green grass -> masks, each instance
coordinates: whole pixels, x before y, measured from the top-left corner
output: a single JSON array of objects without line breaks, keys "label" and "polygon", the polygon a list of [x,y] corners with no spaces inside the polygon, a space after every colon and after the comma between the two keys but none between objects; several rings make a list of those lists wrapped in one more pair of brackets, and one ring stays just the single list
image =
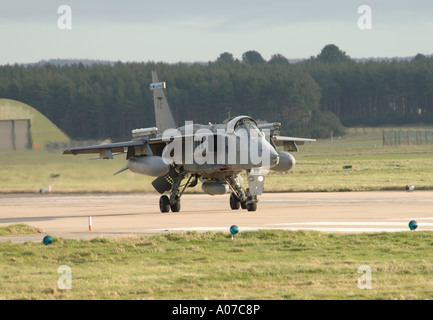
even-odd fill
[{"label": "green grass", "polygon": [[[298,147],[299,152],[294,154],[297,161],[295,168],[288,172],[280,173],[271,171],[266,179],[265,190],[269,192],[298,191],[361,191],[384,190],[403,190],[407,184],[414,184],[417,190],[433,190],[433,168],[431,164],[433,160],[433,145],[411,146],[402,145],[398,146],[382,146],[382,134],[383,128],[347,128],[347,134],[340,139],[336,138],[318,141],[314,143],[306,144]],[[351,170],[344,170],[343,166],[352,166]],[[399,128],[406,130],[415,128]]]},{"label": "green grass", "polygon": [[[204,233],[168,234],[143,238],[96,239],[89,241],[66,240],[55,238],[53,244],[48,246],[36,243],[15,244],[4,242],[0,246],[0,299],[234,299],[433,299],[433,254],[431,248],[433,241],[433,232],[412,232],[365,234],[328,234],[316,232],[267,231],[241,232],[232,241],[228,233]],[[58,268],[62,265],[70,266],[72,273],[72,288],[64,290],[58,289]],[[357,283],[359,276],[358,269],[362,264],[371,267],[372,288],[360,290]]]},{"label": "green grass", "polygon": [[8,236],[19,235],[36,234],[41,233],[41,230],[24,224],[14,224],[4,227],[0,227],[0,236]]},{"label": "green grass", "polygon": [[[382,128],[349,128],[343,139],[323,140],[299,146],[299,152],[294,154],[297,160],[296,166],[289,172],[272,172],[266,177],[265,192],[302,191],[357,191],[380,190],[403,190],[408,183],[414,185],[416,190],[433,189],[433,145],[415,146],[402,146],[382,147]],[[113,174],[125,166],[125,155],[120,155],[111,160],[102,160],[88,161],[93,155],[62,155],[60,151],[55,152],[39,151],[0,152],[0,193],[21,192],[39,192],[40,188],[51,185],[54,192],[58,193],[81,192],[155,192],[150,183],[154,178],[126,171],[115,176]],[[202,192],[200,185],[186,192]],[[353,169],[346,171],[342,170],[345,165],[351,165]],[[50,178],[51,174],[60,174],[59,178],[54,179]]]},{"label": "green grass", "polygon": [[[0,174],[2,177],[0,184],[0,192],[5,193],[37,193],[42,188],[47,188],[50,184],[54,192],[60,193],[83,192],[149,192],[154,190],[150,183],[154,178],[142,175],[135,174],[128,171],[115,176],[113,174],[125,166],[125,156],[121,155],[111,160],[102,160],[88,161],[93,156],[81,156],[63,155],[61,151],[51,152],[41,150],[37,151],[26,151],[6,152],[0,152]],[[51,175],[60,175],[56,178],[52,178]]]}]

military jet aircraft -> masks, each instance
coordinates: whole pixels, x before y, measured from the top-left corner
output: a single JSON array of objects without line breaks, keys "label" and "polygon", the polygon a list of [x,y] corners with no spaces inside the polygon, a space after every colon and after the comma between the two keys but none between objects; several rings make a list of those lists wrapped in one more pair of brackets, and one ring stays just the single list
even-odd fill
[{"label": "military jet aircraft", "polygon": [[[113,156],[126,153],[126,166],[115,174],[128,170],[137,173],[157,177],[151,184],[160,194],[159,207],[161,212],[179,212],[181,208],[181,198],[186,188],[195,187],[200,180],[203,191],[210,195],[224,194],[230,192],[230,209],[237,210],[241,207],[250,211],[257,211],[258,196],[263,192],[265,176],[268,170],[285,171],[292,169],[295,164],[295,158],[287,151],[298,151],[297,146],[316,139],[299,138],[279,136],[278,130],[282,123],[258,123],[251,117],[244,115],[234,117],[221,124],[210,124],[204,125],[187,122],[181,127],[177,127],[165,94],[166,83],[159,81],[156,71],[152,71],[152,82],[149,86],[153,93],[156,127],[138,129],[132,130],[132,141],[84,147],[65,149],[62,154],[81,154],[100,153],[98,159],[113,159]],[[244,188],[241,174],[245,169],[248,187]],[[277,147],[284,147],[278,151]],[[163,193],[169,192],[169,196]]]}]

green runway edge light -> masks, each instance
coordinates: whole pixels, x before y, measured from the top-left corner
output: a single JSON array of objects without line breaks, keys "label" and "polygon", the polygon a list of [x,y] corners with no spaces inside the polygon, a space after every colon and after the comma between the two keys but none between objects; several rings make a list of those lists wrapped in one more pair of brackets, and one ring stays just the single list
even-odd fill
[{"label": "green runway edge light", "polygon": [[43,243],[46,245],[50,245],[53,241],[53,238],[50,236],[45,236],[43,239]]},{"label": "green runway edge light", "polygon": [[239,231],[239,230],[238,226],[234,225],[233,224],[230,228],[230,232],[232,235],[236,235]]},{"label": "green runway edge light", "polygon": [[232,240],[234,239],[234,235],[236,235],[239,231],[239,230],[238,226],[234,225],[233,224],[230,228],[230,232],[232,236],[231,235]]},{"label": "green runway edge light", "polygon": [[414,230],[417,229],[418,225],[416,221],[413,220],[409,222],[409,227],[412,232]]}]

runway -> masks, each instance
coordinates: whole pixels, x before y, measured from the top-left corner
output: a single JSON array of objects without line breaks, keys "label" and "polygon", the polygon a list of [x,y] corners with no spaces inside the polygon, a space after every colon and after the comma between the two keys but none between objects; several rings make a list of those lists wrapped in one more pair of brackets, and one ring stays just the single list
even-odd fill
[{"label": "runway", "polygon": [[[419,226],[416,232],[424,230],[433,230],[433,191],[379,191],[375,192],[307,193],[265,193],[260,196],[257,211],[251,212],[241,209],[233,211],[229,208],[229,195],[213,196],[202,194],[183,194],[181,213],[159,213],[159,194],[76,194],[70,195],[44,194],[0,194],[0,226],[22,223],[42,229],[45,233],[24,237],[16,236],[0,237],[0,241],[22,242],[27,241],[41,241],[45,234],[72,239],[90,239],[96,237],[117,237],[151,235],[172,232],[201,231],[219,231],[228,232],[231,225],[237,225],[241,231],[265,229],[310,230],[345,233],[409,231],[408,222],[415,219]],[[89,231],[88,216],[92,216],[92,231]]]}]

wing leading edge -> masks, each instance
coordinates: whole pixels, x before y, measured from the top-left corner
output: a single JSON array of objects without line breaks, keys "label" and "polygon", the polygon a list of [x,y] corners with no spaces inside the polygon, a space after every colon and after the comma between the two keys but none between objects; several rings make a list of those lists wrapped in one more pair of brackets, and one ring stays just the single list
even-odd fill
[{"label": "wing leading edge", "polygon": [[127,142],[120,142],[116,143],[99,145],[84,147],[73,148],[69,148],[63,151],[63,154],[74,154],[72,155],[81,154],[86,154],[99,153],[105,150],[109,150],[113,153],[124,153],[126,148],[138,146],[145,146],[147,143],[147,141],[129,141]]}]

